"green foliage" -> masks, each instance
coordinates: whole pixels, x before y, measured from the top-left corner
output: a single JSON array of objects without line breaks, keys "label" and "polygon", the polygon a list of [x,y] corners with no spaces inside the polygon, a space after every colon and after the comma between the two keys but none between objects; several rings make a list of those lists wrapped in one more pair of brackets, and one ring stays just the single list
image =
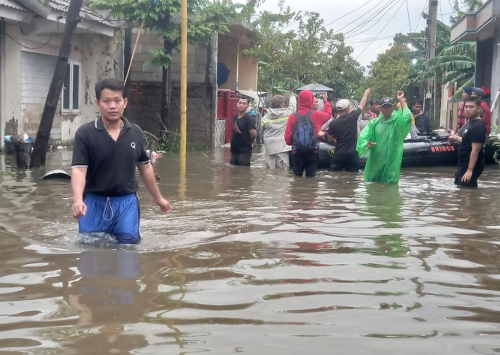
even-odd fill
[{"label": "green foliage", "polygon": [[[427,55],[425,39],[425,30],[418,33],[398,34],[394,37],[394,43],[412,47],[413,51],[402,51],[396,54],[396,56],[409,58],[412,62],[409,78],[410,80],[409,85],[421,83],[430,78],[435,77],[439,83],[446,84],[458,84],[458,89],[455,94],[456,99],[460,97],[464,86],[473,84],[474,80],[476,49],[476,44],[472,42],[466,42],[450,45],[451,31],[450,27],[438,20],[436,40],[437,45],[435,58],[427,60]],[[467,11],[472,11],[481,6],[481,1],[475,0],[464,0],[464,3],[467,7]],[[428,14],[422,13],[424,19],[428,18]]]},{"label": "green foliage", "polygon": [[[320,14],[312,12],[293,12],[280,1],[277,13],[263,11],[253,23],[258,32],[260,44],[246,52],[257,58],[259,65],[259,90],[277,92],[290,91],[306,84],[319,83],[332,87],[338,97],[350,97],[354,92],[362,78],[363,74],[360,64],[352,58],[353,48],[344,44],[344,36],[326,28]],[[291,25],[299,26],[296,30],[291,29]]]},{"label": "green foliage", "polygon": [[418,75],[414,77],[413,82],[421,82],[431,77],[437,77],[444,83],[454,84],[459,83],[459,88],[455,94],[455,98],[460,98],[462,94],[463,88],[465,86],[473,84],[474,80],[476,52],[476,44],[472,42],[463,42],[443,49],[437,56],[424,62]]},{"label": "green foliage", "polygon": [[[169,68],[172,57],[172,51],[180,45],[180,20],[181,2],[177,0],[92,0],[93,9],[107,10],[113,17],[124,20],[131,26],[140,26],[143,22],[145,27],[153,30],[164,39],[164,48],[151,51],[150,64],[159,65]],[[188,40],[192,43],[207,42],[215,33],[228,31],[227,25],[234,21],[238,16],[237,10],[243,6],[233,4],[231,0],[218,0],[214,1],[204,0],[188,0]]]},{"label": "green foliage", "polygon": [[[450,21],[453,25],[454,24],[460,20],[466,13],[470,12],[474,12],[478,10],[483,4],[483,0],[459,0],[461,1],[455,0],[455,5],[454,7],[456,11],[456,15],[454,16],[450,16]],[[461,9],[459,6],[460,3],[463,7]]]},{"label": "green foliage", "polygon": [[490,141],[492,145],[496,150],[494,154],[494,159],[500,166],[500,126],[495,125],[491,127],[491,132],[489,137],[489,141]]},{"label": "green foliage", "polygon": [[409,50],[405,45],[396,45],[383,53],[378,55],[377,60],[370,65],[370,71],[368,79],[368,86],[373,89],[373,96],[379,98],[386,96],[395,97],[398,90],[404,89],[410,79],[411,67],[410,69],[411,63],[410,57],[398,55],[403,52],[408,52]]}]

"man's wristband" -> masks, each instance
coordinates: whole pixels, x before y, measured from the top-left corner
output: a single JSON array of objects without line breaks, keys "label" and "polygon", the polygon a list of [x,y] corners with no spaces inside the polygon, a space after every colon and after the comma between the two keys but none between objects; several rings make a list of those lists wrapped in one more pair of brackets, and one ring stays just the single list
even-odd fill
[{"label": "man's wristband", "polygon": [[470,170],[473,171],[474,168],[467,167],[469,168],[466,170]]}]

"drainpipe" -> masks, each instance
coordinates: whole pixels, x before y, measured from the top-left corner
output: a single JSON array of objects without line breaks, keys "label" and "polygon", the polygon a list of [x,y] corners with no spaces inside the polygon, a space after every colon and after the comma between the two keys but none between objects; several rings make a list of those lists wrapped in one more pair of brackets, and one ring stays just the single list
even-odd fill
[{"label": "drainpipe", "polygon": [[51,11],[51,8],[47,6],[42,5],[42,3],[38,0],[17,0],[15,1],[28,9],[44,18],[47,18]]}]

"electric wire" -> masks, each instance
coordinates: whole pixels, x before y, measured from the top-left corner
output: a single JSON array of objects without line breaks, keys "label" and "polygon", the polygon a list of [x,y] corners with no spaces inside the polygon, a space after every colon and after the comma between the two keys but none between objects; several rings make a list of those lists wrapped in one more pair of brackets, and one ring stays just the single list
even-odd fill
[{"label": "electric wire", "polygon": [[[376,36],[377,38],[387,26],[389,24],[399,11],[404,3],[404,0],[401,0],[397,2],[401,4],[399,6],[397,9],[391,17],[378,33]],[[363,49],[363,51],[354,59],[356,60],[366,51],[373,42],[375,40],[372,40],[368,46]]]}]

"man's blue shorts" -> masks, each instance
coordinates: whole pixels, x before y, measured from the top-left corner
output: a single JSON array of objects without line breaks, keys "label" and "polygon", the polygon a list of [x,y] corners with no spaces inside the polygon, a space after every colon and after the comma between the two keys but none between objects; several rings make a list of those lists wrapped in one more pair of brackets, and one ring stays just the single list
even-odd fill
[{"label": "man's blue shorts", "polygon": [[115,237],[120,244],[135,244],[139,242],[140,238],[140,213],[138,196],[135,194],[113,197],[106,197],[93,194],[86,194],[84,201],[87,207],[87,214],[79,219],[79,233],[107,233]]}]

